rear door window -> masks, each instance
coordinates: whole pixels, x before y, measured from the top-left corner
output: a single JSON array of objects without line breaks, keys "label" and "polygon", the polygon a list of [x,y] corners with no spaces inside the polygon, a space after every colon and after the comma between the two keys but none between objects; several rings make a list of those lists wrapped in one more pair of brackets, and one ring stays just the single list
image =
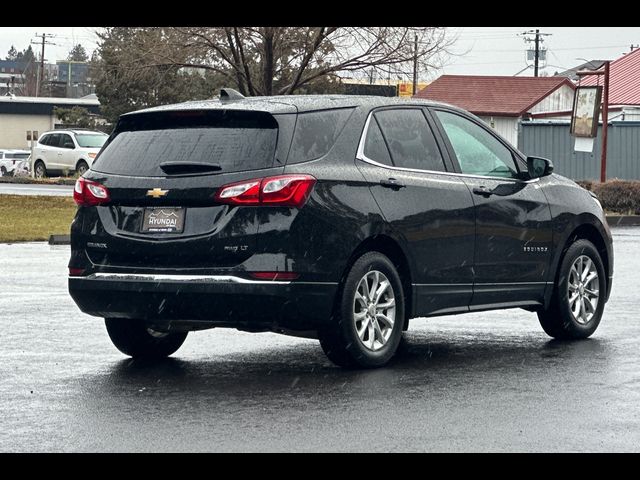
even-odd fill
[{"label": "rear door window", "polygon": [[389,149],[393,163],[396,167],[435,171],[445,171],[443,159],[435,138],[421,109],[398,109],[377,111],[374,116],[378,122],[383,136]]},{"label": "rear door window", "polygon": [[210,112],[177,112],[133,115],[124,119],[119,127],[121,131],[107,144],[91,169],[103,173],[142,176],[167,176],[159,166],[164,162],[207,163],[220,166],[220,174],[273,167],[278,136],[278,124],[272,115],[262,112],[244,112],[214,111]]},{"label": "rear door window", "polygon": [[60,142],[62,135],[60,134],[51,134],[47,143],[48,146],[55,147],[61,147]]}]

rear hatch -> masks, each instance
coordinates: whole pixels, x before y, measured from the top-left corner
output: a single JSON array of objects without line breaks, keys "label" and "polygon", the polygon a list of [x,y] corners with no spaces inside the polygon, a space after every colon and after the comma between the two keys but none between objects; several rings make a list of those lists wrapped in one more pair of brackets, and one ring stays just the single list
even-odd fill
[{"label": "rear hatch", "polygon": [[166,111],[126,115],[121,118],[114,132],[85,177],[106,187],[110,200],[107,204],[85,209],[82,228],[87,256],[98,270],[148,271],[205,270],[234,267],[247,260],[255,252],[258,227],[258,208],[215,204],[214,197],[217,190],[225,184],[282,173],[291,140],[296,111],[292,109],[290,113],[275,115],[263,111],[210,110]]}]

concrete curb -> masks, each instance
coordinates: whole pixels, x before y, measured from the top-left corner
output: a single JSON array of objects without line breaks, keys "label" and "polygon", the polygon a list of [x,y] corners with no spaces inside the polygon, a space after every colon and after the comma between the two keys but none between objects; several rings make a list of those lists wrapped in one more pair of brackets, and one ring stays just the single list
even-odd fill
[{"label": "concrete curb", "polygon": [[610,227],[640,226],[640,215],[609,215],[605,217]]},{"label": "concrete curb", "polygon": [[51,235],[48,241],[49,245],[70,245],[70,235]]}]

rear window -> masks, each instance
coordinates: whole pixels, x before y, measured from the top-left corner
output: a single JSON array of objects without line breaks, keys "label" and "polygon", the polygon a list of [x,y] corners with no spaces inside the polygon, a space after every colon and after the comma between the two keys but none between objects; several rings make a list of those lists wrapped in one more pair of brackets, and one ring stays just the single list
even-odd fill
[{"label": "rear window", "polygon": [[352,108],[344,108],[302,113],[298,115],[295,132],[291,149],[287,163],[298,163],[316,159],[326,155],[334,144],[345,125],[353,110]]},{"label": "rear window", "polygon": [[118,125],[118,133],[105,147],[91,169],[102,173],[144,176],[167,176],[160,167],[162,162],[209,163],[220,166],[219,174],[273,167],[278,136],[278,125],[273,116],[262,112],[244,112],[222,111],[205,112],[189,111],[134,115],[124,118]]},{"label": "rear window", "polygon": [[94,134],[76,134],[76,140],[79,146],[83,148],[101,148],[108,138],[108,135]]},{"label": "rear window", "polygon": [[6,158],[17,159],[26,159],[31,155],[28,153],[15,153],[7,152],[5,155]]}]

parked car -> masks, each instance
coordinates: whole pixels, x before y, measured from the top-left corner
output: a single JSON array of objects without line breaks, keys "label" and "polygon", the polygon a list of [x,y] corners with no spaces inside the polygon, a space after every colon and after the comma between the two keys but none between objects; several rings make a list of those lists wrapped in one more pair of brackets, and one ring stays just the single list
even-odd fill
[{"label": "parked car", "polygon": [[114,131],[91,170],[76,182],[74,197],[79,207],[71,228],[69,292],[82,311],[105,319],[107,331],[115,346],[129,356],[154,358],[170,355],[178,349],[190,331],[216,327],[230,327],[252,332],[270,331],[318,338],[326,355],[339,366],[377,367],[389,362],[412,318],[518,307],[536,313],[546,334],[563,340],[589,337],[597,328],[611,290],[613,270],[612,236],[596,196],[554,172],[551,160],[524,156],[474,115],[453,106],[427,101],[358,96],[295,96],[248,98],[223,90],[220,101],[195,102],[147,109],[121,116]]},{"label": "parked car", "polygon": [[43,178],[51,174],[76,174],[81,175],[89,169],[101,148],[106,141],[108,137],[105,133],[91,130],[73,129],[69,130],[56,130],[43,133],[40,137],[34,149],[35,160],[34,165],[35,178]]},{"label": "parked car", "polygon": [[16,177],[21,177],[30,176],[30,158],[28,158],[24,160],[21,160],[17,163],[13,172],[13,176]]},{"label": "parked car", "polygon": [[28,150],[6,149],[0,151],[0,176],[13,176],[16,166],[23,160],[29,158],[30,154]]}]

